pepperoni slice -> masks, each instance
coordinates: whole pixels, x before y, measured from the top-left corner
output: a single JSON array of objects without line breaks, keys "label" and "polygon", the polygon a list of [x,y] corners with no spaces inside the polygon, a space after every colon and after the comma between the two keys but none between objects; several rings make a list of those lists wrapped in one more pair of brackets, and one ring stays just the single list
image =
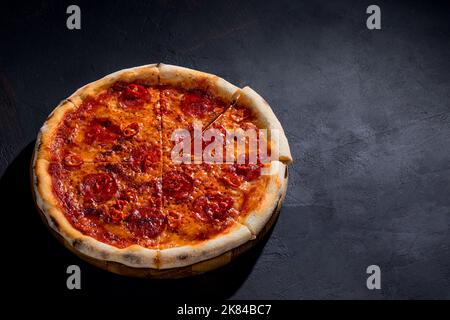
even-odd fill
[{"label": "pepperoni slice", "polygon": [[130,168],[128,163],[107,163],[103,165],[98,165],[100,166],[98,167],[107,172],[112,173],[116,176],[120,178],[122,180],[129,182],[133,181],[134,177],[134,171]]},{"label": "pepperoni slice", "polygon": [[193,189],[193,181],[191,177],[185,173],[176,171],[166,173],[163,177],[162,189],[164,194],[171,198],[173,198],[177,200],[181,200],[185,199],[189,196]]},{"label": "pepperoni slice", "polygon": [[80,155],[70,152],[64,156],[63,161],[64,166],[69,169],[72,168],[79,168],[84,162]]},{"label": "pepperoni slice", "polygon": [[146,172],[148,168],[150,168],[156,165],[160,162],[161,153],[158,147],[145,144],[138,147],[134,149],[131,153],[130,159],[134,170],[144,172]]},{"label": "pepperoni slice", "polygon": [[86,200],[93,200],[97,202],[104,202],[112,198],[117,191],[118,187],[116,182],[114,178],[110,175],[106,173],[93,173],[85,176],[81,184],[81,192]]},{"label": "pepperoni slice", "polygon": [[85,208],[83,208],[82,211],[83,216],[88,217],[98,217],[104,214],[104,212],[102,208],[98,208],[98,207],[95,208],[89,207]]},{"label": "pepperoni slice", "polygon": [[113,141],[120,137],[121,131],[119,126],[115,124],[110,120],[106,118],[95,118],[90,124],[85,134],[85,143],[90,144],[96,143],[103,144],[108,143]]},{"label": "pepperoni slice", "polygon": [[117,81],[110,87],[108,91],[112,94],[119,94],[126,90],[128,84],[126,82],[122,81]]},{"label": "pepperoni slice", "polygon": [[114,223],[118,223],[127,218],[130,213],[129,211],[130,209],[131,203],[135,203],[137,200],[137,195],[135,190],[129,188],[121,191],[116,202],[107,212],[107,221]]},{"label": "pepperoni slice", "polygon": [[135,136],[138,133],[139,129],[139,124],[137,123],[131,123],[122,130],[123,135],[128,138]]},{"label": "pepperoni slice", "polygon": [[70,116],[65,120],[72,122],[75,118],[81,118],[91,112],[95,109],[99,107],[103,103],[103,99],[97,99],[93,97],[87,97],[76,111],[68,115]]},{"label": "pepperoni slice", "polygon": [[97,96],[96,100],[97,104],[106,104],[109,99],[110,99],[111,95],[109,92],[104,92],[106,93],[102,93],[98,96]]},{"label": "pepperoni slice", "polygon": [[235,189],[237,189],[241,184],[242,183],[241,179],[235,172],[231,171],[226,171],[221,178],[222,181],[229,186]]},{"label": "pepperoni slice", "polygon": [[110,222],[114,223],[118,223],[125,219],[128,215],[130,213],[126,210],[128,205],[128,201],[118,199],[116,202],[107,212],[107,220]]},{"label": "pepperoni slice", "polygon": [[127,188],[129,189],[125,189],[120,192],[119,199],[124,201],[127,202],[136,202],[137,200],[137,195],[135,190],[131,189]]},{"label": "pepperoni slice", "polygon": [[140,85],[136,84],[129,84],[120,92],[119,99],[119,104],[124,108],[139,108],[143,106],[149,99],[149,93],[146,88]]},{"label": "pepperoni slice", "polygon": [[233,206],[234,202],[232,198],[219,194],[209,194],[197,197],[193,204],[193,210],[197,218],[203,221],[208,222],[223,222],[232,214]]},{"label": "pepperoni slice", "polygon": [[256,164],[234,164],[234,169],[236,173],[237,174],[241,176],[247,181],[252,181],[260,177],[261,173],[261,166]]},{"label": "pepperoni slice", "polygon": [[143,207],[135,210],[128,216],[127,221],[127,228],[136,236],[142,238],[154,238],[163,232],[166,226],[167,222],[165,216],[163,215],[154,208],[150,207]]},{"label": "pepperoni slice", "polygon": [[189,115],[196,116],[203,116],[213,111],[214,107],[213,102],[208,98],[201,95],[197,93],[186,93],[183,97],[182,101],[181,106],[182,111]]}]

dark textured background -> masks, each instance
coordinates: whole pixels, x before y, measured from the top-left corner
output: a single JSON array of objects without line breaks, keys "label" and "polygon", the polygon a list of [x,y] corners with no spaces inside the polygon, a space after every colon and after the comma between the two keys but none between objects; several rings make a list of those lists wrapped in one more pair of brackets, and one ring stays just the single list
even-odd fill
[{"label": "dark textured background", "polygon": [[[425,1],[421,2],[375,1],[382,9],[382,31],[369,31],[365,26],[367,1],[250,1],[101,1],[79,2],[82,13],[82,31],[68,31],[65,26],[67,1],[32,3],[0,8],[0,163],[2,208],[1,219],[9,271],[2,281],[12,285],[11,290],[21,293],[53,294],[142,296],[148,298],[210,299],[215,298],[257,299],[352,298],[450,298],[450,7],[448,2]],[[214,73],[240,86],[250,85],[268,100],[285,128],[295,161],[291,168],[288,195],[280,217],[268,240],[233,264],[204,276],[177,281],[144,281],[116,276],[90,267],[62,248],[47,232],[33,207],[28,182],[28,164],[37,131],[56,103],[84,84],[119,69],[154,62],[172,63]],[[65,289],[65,268],[71,263],[82,267],[82,291],[73,293]],[[382,271],[382,291],[366,290],[366,266],[378,264]]]}]

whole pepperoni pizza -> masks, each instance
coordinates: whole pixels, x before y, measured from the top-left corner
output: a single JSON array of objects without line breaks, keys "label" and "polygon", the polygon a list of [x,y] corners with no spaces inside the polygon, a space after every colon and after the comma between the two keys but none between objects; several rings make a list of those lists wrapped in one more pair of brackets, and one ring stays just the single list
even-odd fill
[{"label": "whole pepperoni pizza", "polygon": [[[131,268],[168,269],[187,266],[219,256],[254,239],[269,221],[277,205],[286,192],[287,166],[292,160],[288,143],[281,125],[268,104],[254,91],[248,87],[241,89],[217,76],[181,67],[162,64],[154,64],[119,71],[82,87],[55,108],[39,131],[32,163],[33,187],[37,206],[48,224],[73,250],[98,261],[119,263]],[[256,161],[249,162],[250,144],[244,144],[243,157],[226,158],[225,146],[211,150],[215,161],[205,161],[202,156],[212,142],[227,141],[228,132],[248,129],[267,133],[256,137],[258,144],[264,139],[269,160],[263,161],[257,151]],[[174,160],[174,151],[181,138],[176,132],[193,133],[188,137],[183,135],[184,143],[190,143],[189,150],[183,157],[184,161]],[[214,139],[203,134],[209,130],[215,133]],[[201,153],[192,150],[199,140]],[[230,152],[236,156],[238,150],[233,143]]]}]

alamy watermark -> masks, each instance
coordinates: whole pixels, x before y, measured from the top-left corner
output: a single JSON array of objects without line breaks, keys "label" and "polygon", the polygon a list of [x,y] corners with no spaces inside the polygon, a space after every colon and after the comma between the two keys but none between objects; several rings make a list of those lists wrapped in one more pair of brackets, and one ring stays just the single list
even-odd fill
[{"label": "alamy watermark", "polygon": [[79,266],[77,265],[71,265],[67,267],[66,272],[69,275],[66,281],[66,285],[69,290],[72,290],[77,289],[77,290],[81,289],[81,270]]},{"label": "alamy watermark", "polygon": [[366,25],[369,30],[380,30],[381,28],[381,10],[379,6],[377,5],[371,5],[367,7],[366,12],[366,13],[371,15],[366,19]]},{"label": "alamy watermark", "polygon": [[381,288],[381,270],[379,266],[377,265],[371,265],[367,267],[366,272],[366,273],[371,275],[366,279],[366,285],[369,290],[373,290],[375,289],[380,290]]},{"label": "alamy watermark", "polygon": [[269,163],[273,160],[278,160],[279,152],[278,148],[279,144],[280,132],[275,129],[261,129],[249,128],[245,129],[239,128],[235,129],[215,128],[209,128],[203,131],[201,123],[194,123],[192,130],[184,129],[178,129],[173,132],[171,139],[175,144],[171,152],[171,158],[174,164],[198,164],[202,163],[213,164],[262,164]]},{"label": "alamy watermark", "polygon": [[66,12],[66,13],[71,15],[66,19],[66,27],[70,30],[80,30],[81,28],[81,10],[79,6],[77,5],[71,5],[67,7]]}]

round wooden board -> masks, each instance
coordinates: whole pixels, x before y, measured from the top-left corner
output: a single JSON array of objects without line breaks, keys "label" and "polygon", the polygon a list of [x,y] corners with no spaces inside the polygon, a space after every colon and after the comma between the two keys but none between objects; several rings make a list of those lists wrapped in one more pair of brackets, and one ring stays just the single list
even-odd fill
[{"label": "round wooden board", "polygon": [[279,199],[272,215],[268,222],[255,239],[250,240],[243,244],[220,255],[210,259],[198,262],[194,264],[182,267],[167,269],[141,268],[134,268],[117,262],[97,259],[86,255],[78,251],[63,237],[49,226],[46,218],[44,214],[38,207],[36,203],[35,192],[33,186],[32,173],[31,171],[32,192],[35,204],[42,220],[53,235],[69,250],[85,261],[97,267],[108,271],[114,273],[126,276],[153,279],[174,279],[192,276],[200,274],[222,267],[253,247],[265,236],[272,227],[277,219],[286,194],[288,179],[288,170],[286,166],[285,178],[283,184],[283,191]]}]

